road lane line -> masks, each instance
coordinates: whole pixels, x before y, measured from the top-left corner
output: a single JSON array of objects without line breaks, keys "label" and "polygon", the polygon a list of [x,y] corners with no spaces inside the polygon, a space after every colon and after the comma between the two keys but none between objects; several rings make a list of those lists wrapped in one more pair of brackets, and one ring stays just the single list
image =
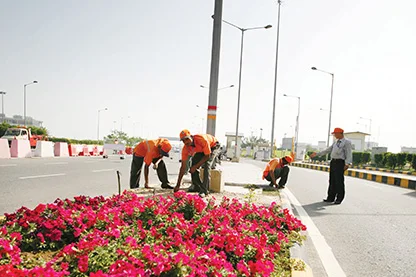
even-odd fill
[{"label": "road lane line", "polygon": [[52,174],[44,175],[30,176],[20,177],[18,178],[22,180],[29,179],[42,178],[53,177],[64,176],[67,174],[63,173],[58,173],[60,174]]},{"label": "road lane line", "polygon": [[16,164],[7,164],[3,165],[0,165],[0,167],[13,167],[18,165]]},{"label": "road lane line", "polygon": [[104,172],[110,171],[114,171],[116,169],[103,169],[99,170],[94,170],[91,172],[95,173]]},{"label": "road lane line", "polygon": [[53,162],[49,163],[45,163],[45,165],[65,165],[69,163],[67,162]]},{"label": "road lane line", "polygon": [[310,237],[319,255],[321,261],[323,265],[328,276],[347,277],[334,255],[331,248],[327,243],[324,237],[314,223],[300,203],[287,187],[285,192],[293,206],[295,207],[303,224],[307,226],[307,230]]}]

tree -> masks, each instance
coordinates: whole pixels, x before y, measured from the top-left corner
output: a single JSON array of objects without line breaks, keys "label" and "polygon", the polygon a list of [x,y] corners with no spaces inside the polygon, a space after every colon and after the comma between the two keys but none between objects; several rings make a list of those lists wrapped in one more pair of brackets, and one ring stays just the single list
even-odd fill
[{"label": "tree", "polygon": [[371,154],[368,152],[363,152],[362,155],[361,160],[364,165],[368,163],[369,163],[369,162],[371,158]]},{"label": "tree", "polygon": [[387,162],[387,166],[388,166],[392,169],[394,169],[397,165],[397,155],[393,153],[385,153],[385,157]]},{"label": "tree", "polygon": [[242,141],[241,147],[244,148],[248,147],[249,146],[253,148],[254,147],[259,145],[260,144],[270,144],[268,143],[270,142],[263,138],[259,138],[255,136],[252,136],[248,137],[244,137]]},{"label": "tree", "polygon": [[405,166],[407,157],[407,153],[398,153],[397,156],[397,166],[401,169]]},{"label": "tree", "polygon": [[376,166],[380,168],[380,167],[384,167],[385,166],[384,159],[384,155],[382,154],[375,154],[374,157],[374,162],[376,165]]},{"label": "tree", "polygon": [[133,146],[144,139],[140,138],[141,137],[130,137],[127,135],[128,134],[120,131],[114,130],[108,136],[104,137],[104,140],[113,142],[117,140],[120,143],[124,144],[128,146]]},{"label": "tree", "polygon": [[413,154],[412,159],[412,164],[411,162],[412,166],[412,167],[415,171],[416,169],[416,154]]}]

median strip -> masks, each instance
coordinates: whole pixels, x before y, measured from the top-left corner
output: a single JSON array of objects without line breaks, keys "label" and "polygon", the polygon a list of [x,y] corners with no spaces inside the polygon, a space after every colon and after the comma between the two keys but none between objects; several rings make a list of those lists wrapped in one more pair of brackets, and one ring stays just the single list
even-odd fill
[{"label": "median strip", "polygon": [[20,180],[30,179],[41,178],[54,177],[63,176],[67,175],[64,173],[61,173],[57,174],[53,174],[43,175],[31,176],[19,177]]}]

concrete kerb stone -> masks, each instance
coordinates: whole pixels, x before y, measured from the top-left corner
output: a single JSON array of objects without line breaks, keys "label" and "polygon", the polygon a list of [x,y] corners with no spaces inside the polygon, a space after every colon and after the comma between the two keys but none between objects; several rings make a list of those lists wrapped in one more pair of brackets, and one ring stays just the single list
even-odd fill
[{"label": "concrete kerb stone", "polygon": [[[416,189],[416,181],[413,176],[408,176],[410,177],[405,176],[401,177],[389,176],[380,171],[372,173],[365,173],[358,170],[348,169],[345,173],[346,176],[354,177],[357,178],[376,182],[386,184],[398,186],[405,188],[412,189]],[[325,165],[319,165],[304,163],[291,163],[292,166],[321,171],[329,172],[329,166]],[[390,173],[389,171],[384,173]],[[414,179],[409,179],[412,178]]]}]

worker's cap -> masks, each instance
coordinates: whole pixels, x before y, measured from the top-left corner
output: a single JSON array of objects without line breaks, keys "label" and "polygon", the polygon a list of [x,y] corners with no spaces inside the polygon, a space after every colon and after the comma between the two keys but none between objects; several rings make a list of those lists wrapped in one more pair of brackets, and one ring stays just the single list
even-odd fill
[{"label": "worker's cap", "polygon": [[340,134],[344,133],[344,130],[341,128],[335,128],[333,132],[331,133],[333,134],[338,133],[342,133]]},{"label": "worker's cap", "polygon": [[191,134],[189,130],[185,129],[181,131],[180,134],[180,140],[182,140],[182,141],[187,138],[190,138],[191,136]]},{"label": "worker's cap", "polygon": [[169,157],[169,152],[171,151],[172,147],[169,141],[167,140],[163,140],[165,141],[162,141],[160,149],[160,152],[162,156]]},{"label": "worker's cap", "polygon": [[286,156],[282,159],[286,160],[286,162],[290,164],[292,161],[293,163],[293,158],[290,156],[288,155]]}]

